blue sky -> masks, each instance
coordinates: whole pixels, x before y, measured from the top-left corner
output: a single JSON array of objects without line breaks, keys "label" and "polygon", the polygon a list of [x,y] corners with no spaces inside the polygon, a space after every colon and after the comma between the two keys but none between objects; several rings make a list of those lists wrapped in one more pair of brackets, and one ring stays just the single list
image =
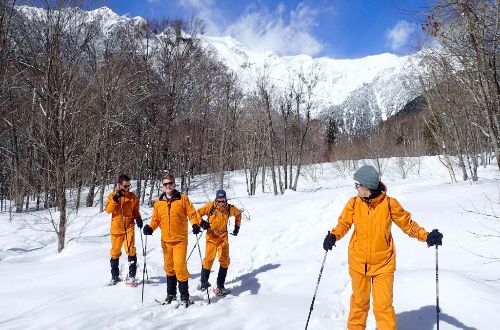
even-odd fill
[{"label": "blue sky", "polygon": [[254,51],[272,50],[281,55],[307,54],[315,57],[326,56],[337,58],[355,58],[387,52],[398,54],[406,54],[415,52],[422,39],[420,23],[424,18],[422,14],[431,0],[327,0],[307,1],[291,0],[287,1],[187,0],[101,0],[99,4],[106,5],[119,14],[127,14],[149,18],[189,18],[196,15],[206,22],[206,34],[216,36],[231,35]]}]

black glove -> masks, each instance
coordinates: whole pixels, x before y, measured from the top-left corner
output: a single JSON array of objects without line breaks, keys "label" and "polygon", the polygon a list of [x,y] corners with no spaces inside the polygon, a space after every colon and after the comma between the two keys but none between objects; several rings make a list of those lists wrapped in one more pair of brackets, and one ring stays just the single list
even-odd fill
[{"label": "black glove", "polygon": [[202,220],[200,225],[202,229],[206,230],[210,229],[210,225],[208,221]]},{"label": "black glove", "polygon": [[192,227],[193,231],[193,235],[194,234],[196,235],[200,233],[200,229],[201,230],[199,225],[198,224],[194,224]]},{"label": "black glove", "polygon": [[325,238],[323,244],[323,248],[326,250],[324,251],[332,250],[333,246],[335,246],[336,238],[336,237],[329,232],[328,233]]},{"label": "black glove", "polygon": [[433,229],[428,235],[426,240],[428,247],[436,245],[442,245],[442,242],[443,234],[441,234],[437,229]]},{"label": "black glove", "polygon": [[135,220],[136,222],[137,227],[141,229],[142,227],[143,229],[143,220],[140,218],[138,218]]},{"label": "black glove", "polygon": [[153,233],[153,229],[147,224],[146,224],[143,229],[144,236],[145,235],[152,235]]},{"label": "black glove", "polygon": [[235,226],[232,234],[235,236],[237,236],[239,232],[240,227],[239,226]]},{"label": "black glove", "polygon": [[113,200],[117,203],[118,203],[123,194],[123,190],[118,190],[113,197]]}]

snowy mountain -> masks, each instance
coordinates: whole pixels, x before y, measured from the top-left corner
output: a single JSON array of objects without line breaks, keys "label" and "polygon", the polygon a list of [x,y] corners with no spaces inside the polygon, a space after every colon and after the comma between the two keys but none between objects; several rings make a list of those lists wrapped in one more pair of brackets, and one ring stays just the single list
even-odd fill
[{"label": "snowy mountain", "polygon": [[[315,99],[318,105],[314,111],[313,116],[328,116],[333,114],[347,126],[353,126],[356,120],[350,122],[348,118],[366,118],[367,122],[374,124],[386,119],[399,111],[410,101],[419,95],[418,76],[422,71],[418,66],[418,54],[406,56],[398,56],[388,53],[356,59],[334,59],[326,57],[314,58],[307,55],[287,56],[279,56],[271,51],[259,53],[253,51],[230,36],[220,37],[202,36],[205,46],[215,52],[219,59],[240,77],[244,88],[250,90],[254,88],[257,77],[265,72],[276,87],[281,88],[286,86],[294,72],[309,72],[315,69],[322,78],[314,90]],[[102,20],[102,31],[105,36],[116,27],[124,24],[139,25],[147,23],[142,17],[119,16],[106,6],[92,11],[81,11],[91,20],[99,18]],[[28,17],[43,17],[44,9],[19,5],[18,10]]]},{"label": "snowy mountain", "polygon": [[335,110],[341,118],[347,116],[351,113],[367,112],[371,113],[371,121],[376,122],[384,120],[398,112],[407,103],[419,95],[418,78],[420,72],[418,68],[418,54],[407,56],[398,56],[388,53],[356,59],[334,59],[326,57],[314,58],[307,55],[287,56],[279,56],[272,52],[257,53],[230,37],[208,37],[204,38],[209,46],[216,50],[222,61],[239,75],[247,86],[251,87],[260,73],[264,70],[269,76],[274,84],[279,87],[285,87],[292,72],[310,71],[314,68],[318,69],[323,78],[314,91],[320,106],[316,115],[326,115]]}]

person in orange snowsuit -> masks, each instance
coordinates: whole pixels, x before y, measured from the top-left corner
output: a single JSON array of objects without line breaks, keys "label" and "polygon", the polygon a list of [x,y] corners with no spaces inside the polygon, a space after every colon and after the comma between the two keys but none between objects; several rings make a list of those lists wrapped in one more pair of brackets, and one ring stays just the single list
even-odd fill
[{"label": "person in orange snowsuit", "polygon": [[241,225],[241,211],[237,208],[227,202],[226,192],[223,190],[216,191],[216,198],[213,202],[209,202],[202,206],[198,211],[201,217],[207,216],[207,220],[202,220],[201,227],[207,230],[206,239],[206,254],[202,264],[200,290],[207,290],[210,285],[208,281],[211,269],[217,253],[219,256],[219,261],[220,265],[217,280],[217,286],[214,290],[214,293],[219,296],[225,296],[231,291],[225,288],[225,281],[230,262],[229,251],[228,228],[229,217],[235,217],[235,226],[232,235],[237,236]]},{"label": "person in orange snowsuit", "polygon": [[176,287],[178,282],[181,303],[187,307],[192,303],[189,298],[188,281],[190,275],[187,268],[186,259],[188,240],[188,218],[192,225],[193,234],[199,234],[201,219],[186,194],[181,193],[176,190],[175,179],[173,175],[169,174],[162,178],[163,191],[162,195],[155,201],[152,218],[150,224],[144,226],[143,231],[144,235],[151,235],[159,226],[161,230],[161,241],[164,259],[164,267],[167,277],[167,297],[165,301],[169,305],[176,297],[177,292]]},{"label": "person in orange snowsuit", "polygon": [[143,222],[139,210],[139,199],[134,193],[130,192],[130,178],[126,175],[120,175],[114,191],[108,197],[106,208],[106,212],[112,214],[110,233],[112,246],[110,252],[111,259],[110,261],[112,278],[110,284],[114,285],[121,280],[119,276],[119,260],[121,253],[122,244],[128,257],[129,270],[127,280],[135,283],[135,279],[137,266],[137,260],[135,242],[134,220],[139,228],[142,228]]},{"label": "person in orange snowsuit", "polygon": [[364,165],[355,172],[354,177],[357,196],[351,198],[343,210],[338,220],[338,224],[328,233],[323,242],[323,248],[328,251],[332,249],[336,241],[342,238],[354,223],[354,231],[350,240],[348,257],[349,265],[349,271],[352,281],[352,295],[350,301],[350,311],[348,321],[348,330],[365,329],[370,303],[370,294],[372,290],[374,313],[378,330],[390,330],[397,329],[395,311],[393,305],[393,285],[396,260],[396,253],[391,228],[393,222],[407,234],[412,237],[424,242],[429,246],[442,245],[442,234],[436,229],[429,233],[412,220],[411,214],[404,209],[395,198],[389,197],[386,193],[386,186],[380,181],[380,177],[374,166]]}]

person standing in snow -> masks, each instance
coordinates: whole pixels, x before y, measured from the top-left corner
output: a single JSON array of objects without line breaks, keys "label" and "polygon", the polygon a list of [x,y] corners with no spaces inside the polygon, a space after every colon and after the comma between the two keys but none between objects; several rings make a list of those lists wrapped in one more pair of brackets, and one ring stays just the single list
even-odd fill
[{"label": "person standing in snow", "polygon": [[121,280],[119,276],[119,260],[121,253],[122,244],[128,257],[129,270],[127,278],[127,283],[136,283],[135,276],[136,276],[137,262],[135,242],[134,220],[138,227],[142,229],[143,223],[139,210],[139,199],[134,193],[130,192],[130,178],[126,175],[120,175],[114,191],[108,197],[106,208],[106,212],[112,215],[110,232],[111,240],[110,261],[112,278],[110,284],[114,285]]},{"label": "person standing in snow", "polygon": [[396,253],[391,228],[393,222],[411,237],[427,243],[429,247],[435,245],[442,245],[442,234],[436,229],[429,233],[412,220],[410,213],[403,209],[396,199],[388,196],[386,186],[380,181],[380,177],[374,166],[364,165],[355,172],[354,179],[357,196],[350,198],[339,217],[337,226],[328,233],[323,242],[323,248],[330,251],[337,240],[341,239],[354,223],[354,231],[349,244],[349,271],[352,281],[352,295],[350,301],[350,311],[348,321],[348,329],[365,329],[370,303],[370,291],[373,291],[373,306],[377,327],[381,330],[391,330],[397,328],[395,311],[393,305],[393,286],[396,261]]},{"label": "person standing in snow", "polygon": [[190,275],[187,268],[186,259],[188,240],[188,235],[187,218],[191,222],[194,235],[199,234],[201,219],[189,199],[185,194],[181,193],[176,190],[175,178],[171,173],[162,178],[163,193],[155,203],[152,218],[150,224],[144,226],[143,231],[144,235],[151,235],[159,226],[161,230],[161,241],[164,259],[164,267],[167,277],[167,297],[165,301],[168,305],[176,298],[177,292],[176,287],[178,282],[181,303],[187,307],[192,303],[189,298],[189,293],[188,280]]},{"label": "person standing in snow", "polygon": [[217,280],[217,286],[214,290],[214,294],[221,296],[225,296],[231,291],[226,289],[224,285],[230,261],[229,252],[228,228],[229,217],[235,216],[235,227],[232,234],[237,237],[241,223],[241,211],[237,208],[227,202],[226,192],[223,190],[217,190],[215,201],[206,203],[197,211],[201,217],[208,216],[207,220],[202,220],[201,227],[207,231],[206,238],[206,254],[202,264],[200,290],[207,290],[210,285],[208,281],[211,269],[215,258],[218,252],[220,265]]}]

